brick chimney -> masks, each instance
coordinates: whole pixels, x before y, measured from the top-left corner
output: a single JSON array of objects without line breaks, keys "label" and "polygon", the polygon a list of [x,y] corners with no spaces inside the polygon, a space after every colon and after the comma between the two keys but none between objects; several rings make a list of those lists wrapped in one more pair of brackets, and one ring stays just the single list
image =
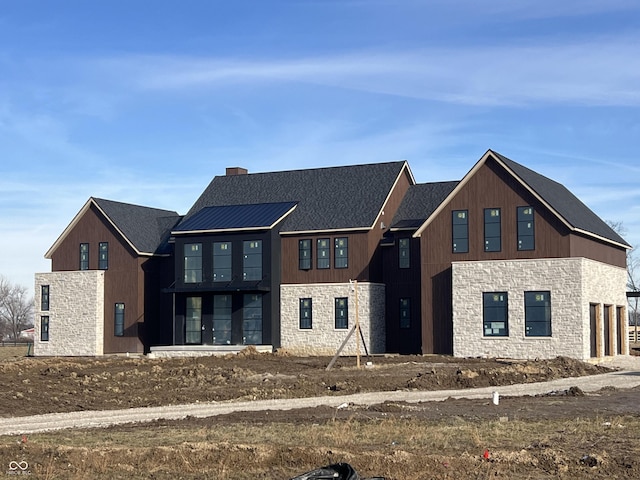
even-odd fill
[{"label": "brick chimney", "polygon": [[226,176],[242,175],[246,175],[248,174],[248,170],[244,168],[240,167],[227,167],[226,170]]}]

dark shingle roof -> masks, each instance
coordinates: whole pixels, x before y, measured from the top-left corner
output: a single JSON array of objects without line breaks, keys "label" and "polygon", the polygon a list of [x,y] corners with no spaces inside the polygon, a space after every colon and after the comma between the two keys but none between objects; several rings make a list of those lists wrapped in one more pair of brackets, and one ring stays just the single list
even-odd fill
[{"label": "dark shingle roof", "polygon": [[418,229],[424,222],[440,205],[459,183],[458,181],[450,181],[448,182],[437,182],[414,185],[410,186],[399,208],[391,223],[391,229]]},{"label": "dark shingle roof", "polygon": [[212,231],[261,228],[269,228],[297,205],[295,202],[281,202],[279,203],[271,203],[209,207],[205,207],[178,226],[173,232]]},{"label": "dark shingle roof", "polygon": [[97,198],[92,199],[116,227],[136,249],[139,253],[154,254],[168,253],[168,245],[167,241],[171,230],[181,218],[178,212],[135,205]]},{"label": "dark shingle roof", "polygon": [[387,197],[406,162],[398,161],[385,163],[239,175],[223,176],[216,176],[184,218],[184,222],[205,207],[231,205],[289,202],[297,202],[297,208],[282,222],[282,232],[335,230],[359,228],[371,228]]},{"label": "dark shingle roof", "polygon": [[533,190],[573,227],[623,245],[628,245],[626,241],[564,186],[538,173],[523,166],[496,152],[490,151],[496,158],[501,161],[518,177]]}]

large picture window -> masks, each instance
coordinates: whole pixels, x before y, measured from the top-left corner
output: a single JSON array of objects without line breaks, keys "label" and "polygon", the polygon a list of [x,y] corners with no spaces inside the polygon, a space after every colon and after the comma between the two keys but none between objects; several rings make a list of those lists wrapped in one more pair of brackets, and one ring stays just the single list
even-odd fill
[{"label": "large picture window", "polygon": [[506,292],[489,292],[483,294],[483,336],[509,336],[508,325],[508,297]]},{"label": "large picture window", "polygon": [[258,281],[262,280],[262,240],[243,241],[243,281]]},{"label": "large picture window", "polygon": [[398,241],[399,265],[399,268],[403,269],[410,268],[410,239],[406,238],[400,238]]},{"label": "large picture window", "polygon": [[186,297],[186,310],[185,315],[186,319],[185,324],[185,343],[190,344],[202,344],[202,297]]},{"label": "large picture window", "polygon": [[335,243],[334,256],[335,268],[348,268],[348,238],[343,237],[333,239]]},{"label": "large picture window", "polygon": [[551,313],[551,300],[549,291],[530,291],[525,293],[525,335],[529,337],[534,336],[552,336]]},{"label": "large picture window", "polygon": [[300,239],[299,242],[299,270],[307,270],[311,269],[311,261],[312,257],[311,246],[311,239]]},{"label": "large picture window", "polygon": [[300,329],[312,329],[312,298],[301,298],[300,301],[299,326]]},{"label": "large picture window", "polygon": [[344,297],[335,298],[335,329],[348,329],[348,298]]},{"label": "large picture window", "polygon": [[184,283],[197,283],[202,282],[202,243],[191,243],[184,245]]},{"label": "large picture window", "polygon": [[116,303],[114,313],[114,336],[124,336],[125,326],[125,303]]},{"label": "large picture window", "polygon": [[100,242],[99,245],[99,269],[103,270],[107,270],[108,268],[108,262],[109,258],[108,253],[108,242]]},{"label": "large picture window", "polygon": [[535,246],[534,211],[533,207],[527,206],[525,207],[517,207],[517,232],[518,240],[517,249],[521,251],[534,250]]},{"label": "large picture window", "polygon": [[468,226],[468,210],[454,210],[452,213],[452,253],[468,253],[469,249]]},{"label": "large picture window", "polygon": [[317,253],[317,269],[326,269],[330,268],[330,239],[327,238],[317,239],[317,247],[316,251]]},{"label": "large picture window", "polygon": [[498,208],[490,208],[484,210],[484,237],[485,241],[484,250],[487,252],[497,252],[501,251],[501,210]]},{"label": "large picture window", "polygon": [[79,270],[89,270],[89,243],[80,243],[79,262]]},{"label": "large picture window", "polygon": [[232,242],[213,242],[213,282],[230,282],[232,278]]}]

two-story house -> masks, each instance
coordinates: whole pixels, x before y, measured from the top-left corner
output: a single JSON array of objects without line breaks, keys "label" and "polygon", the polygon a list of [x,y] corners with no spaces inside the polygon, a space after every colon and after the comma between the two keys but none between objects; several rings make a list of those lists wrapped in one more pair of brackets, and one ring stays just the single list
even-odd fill
[{"label": "two-story house", "polygon": [[[96,354],[128,351],[179,354],[208,353],[250,345],[299,353],[333,354],[358,322],[363,336],[352,336],[344,351],[353,354],[360,339],[371,353],[447,353],[462,356],[506,356],[524,358],[566,355],[581,358],[627,353],[625,311],[626,242],[563,186],[489,150],[461,181],[416,184],[406,161],[252,174],[237,166],[214,178],[183,219],[174,213],[91,198],[46,255],[52,259],[52,273],[36,275],[36,304],[41,321],[36,324],[35,354]],[[91,349],[61,348],[62,342],[86,342],[86,334],[73,335],[88,319],[92,326]],[[100,267],[103,244],[109,244],[109,269]],[[126,252],[127,263],[116,269],[113,259],[122,257],[112,244]],[[118,312],[126,304],[126,315]]]}]

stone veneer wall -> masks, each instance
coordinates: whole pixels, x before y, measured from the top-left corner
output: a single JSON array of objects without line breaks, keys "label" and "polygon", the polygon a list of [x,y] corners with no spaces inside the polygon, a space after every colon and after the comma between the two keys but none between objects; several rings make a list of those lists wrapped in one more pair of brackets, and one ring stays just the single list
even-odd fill
[{"label": "stone veneer wall", "polygon": [[[35,275],[35,307],[34,356],[94,356],[103,354],[104,334],[104,271],[86,270],[88,271],[72,271],[41,273]],[[41,285],[49,285],[50,307],[48,311],[41,311]],[[41,316],[49,315],[49,341],[41,341],[40,322]]]},{"label": "stone veneer wall", "polygon": [[[293,284],[281,285],[281,344],[284,349],[297,354],[334,355],[355,323],[356,302],[353,284],[344,284]],[[383,353],[385,349],[385,286],[381,284],[357,283],[358,292],[359,322],[369,353]],[[339,297],[348,297],[348,329],[335,329],[335,300]],[[312,298],[312,329],[299,329],[299,302],[301,298]],[[341,354],[356,355],[356,333],[354,332]],[[361,354],[364,355],[365,351],[361,343]]]},{"label": "stone veneer wall", "polygon": [[[530,359],[537,358],[551,358],[562,355],[584,360],[590,357],[590,303],[618,306],[626,306],[626,270],[584,258],[556,258],[550,259],[455,262],[452,266],[454,357],[473,357],[480,356]],[[551,291],[552,337],[526,337],[524,317],[524,291]],[[508,337],[483,337],[483,309],[482,292],[508,292]],[[603,337],[602,331],[598,334]]]}]

